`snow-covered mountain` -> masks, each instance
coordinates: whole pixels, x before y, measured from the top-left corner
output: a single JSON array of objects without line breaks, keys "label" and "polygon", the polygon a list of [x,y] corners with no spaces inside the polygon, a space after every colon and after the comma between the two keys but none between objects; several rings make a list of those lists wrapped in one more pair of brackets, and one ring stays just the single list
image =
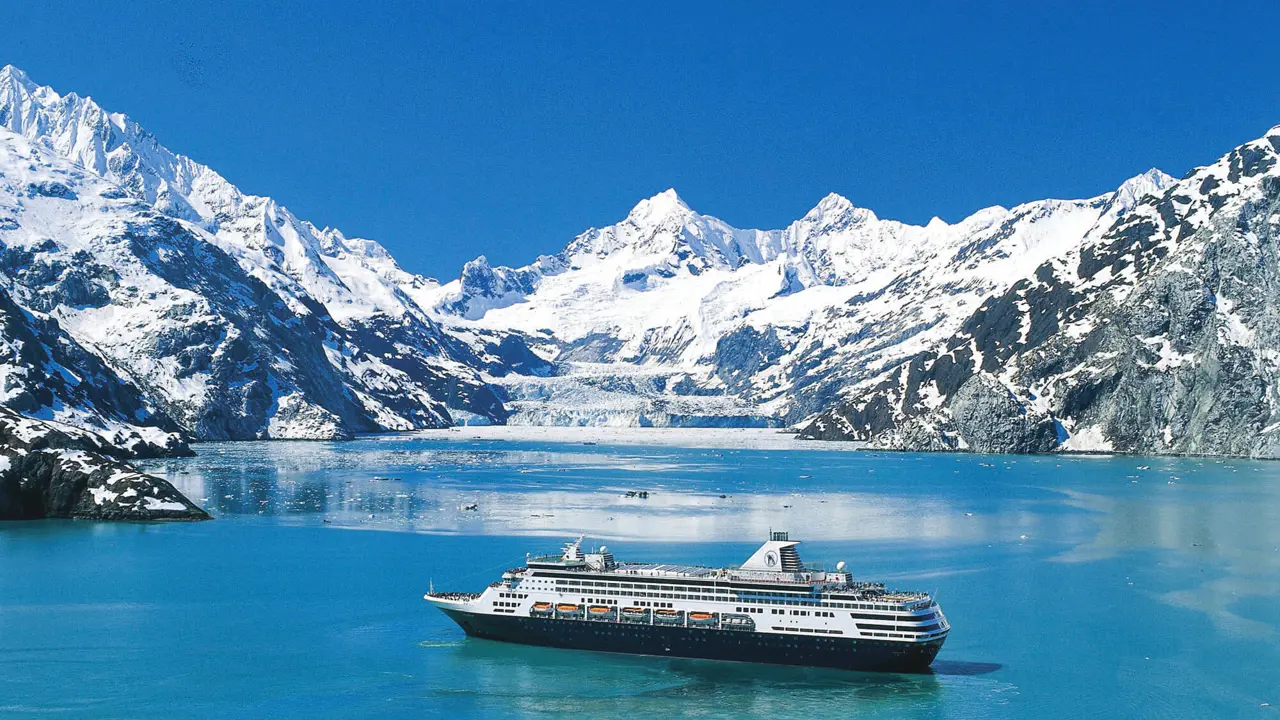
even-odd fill
[{"label": "snow-covered mountain", "polygon": [[1280,348],[1269,290],[1280,283],[1275,254],[1280,135],[1277,129],[1178,181],[1153,169],[1095,197],[986,208],[958,222],[915,225],[884,219],[834,193],[782,230],[742,230],[690,208],[672,189],[642,201],[617,224],[585,231],[559,251],[520,268],[494,267],[481,255],[444,286],[403,270],[382,246],[301,220],[270,198],[245,194],[211,169],[167,149],[133,121],[74,94],[61,95],[8,66],[0,71],[0,401],[29,415],[76,424],[142,454],[182,451],[184,438],[339,438],[355,432],[433,427],[457,421],[687,426],[805,424],[810,437],[862,438],[887,447],[1034,450],[1062,448],[1280,455],[1273,433]]},{"label": "snow-covered mountain", "polygon": [[1280,184],[1280,129],[1277,125],[1263,137],[1236,148],[1211,165],[1196,168],[1163,191],[1138,198],[1135,206],[1078,246],[1055,255],[998,294],[987,299],[946,340],[863,383],[840,406],[816,418],[804,432],[816,438],[866,438],[881,447],[1019,452],[1061,449],[1280,457]]},{"label": "snow-covered mountain", "polygon": [[936,218],[924,227],[886,220],[836,194],[828,195],[803,217],[781,230],[742,230],[690,209],[672,189],[639,203],[621,223],[583,233],[556,256],[543,256],[524,268],[490,267],[483,257],[467,264],[460,278],[434,291],[433,308],[443,322],[454,327],[518,333],[533,340],[538,351],[554,360],[558,371],[551,377],[506,380],[515,422],[633,424],[779,424],[799,421],[835,403],[843,390],[946,339],[988,296],[999,294],[1047,260],[1071,251],[1127,213],[1144,197],[1173,181],[1154,169],[1127,181],[1114,191],[1084,200],[1044,200],[1011,208],[987,208],[953,225]]},{"label": "snow-covered mountain", "polygon": [[[504,374],[516,370],[503,358],[522,356],[519,337],[470,331],[463,340],[442,331],[413,298],[436,284],[402,270],[380,245],[303,222],[270,198],[244,194],[211,169],[169,150],[125,115],[105,112],[92,99],[39,86],[9,65],[0,70],[0,249],[5,261],[0,280],[16,303],[38,320],[52,319],[77,343],[102,359],[153,407],[195,438],[335,438],[355,432],[444,426],[460,418],[501,422],[508,416],[503,402],[480,373]],[[76,412],[56,403],[43,411],[58,417],[93,416],[95,426],[106,421],[100,412]]]}]

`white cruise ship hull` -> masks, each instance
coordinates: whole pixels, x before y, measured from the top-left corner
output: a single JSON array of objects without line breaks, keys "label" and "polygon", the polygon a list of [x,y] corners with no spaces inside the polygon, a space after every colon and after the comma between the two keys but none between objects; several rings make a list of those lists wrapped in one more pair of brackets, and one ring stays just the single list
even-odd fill
[{"label": "white cruise ship hull", "polygon": [[850,670],[911,673],[926,672],[943,644],[946,635],[928,641],[914,642],[824,636],[796,633],[769,633],[711,627],[638,624],[597,620],[502,615],[471,611],[462,604],[440,604],[440,608],[470,636],[500,641],[559,648],[660,656],[836,668]]}]

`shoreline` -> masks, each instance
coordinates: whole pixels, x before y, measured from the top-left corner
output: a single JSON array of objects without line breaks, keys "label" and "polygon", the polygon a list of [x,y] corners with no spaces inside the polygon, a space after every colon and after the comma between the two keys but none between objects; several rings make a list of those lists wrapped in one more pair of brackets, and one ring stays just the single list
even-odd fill
[{"label": "shoreline", "polygon": [[444,429],[415,431],[404,435],[433,441],[452,442],[463,440],[558,443],[563,444],[615,446],[659,446],[713,449],[769,450],[789,450],[831,452],[851,452],[863,449],[866,444],[852,441],[832,442],[801,440],[796,433],[774,428],[655,428],[633,427],[492,425],[488,426],[462,426]]}]

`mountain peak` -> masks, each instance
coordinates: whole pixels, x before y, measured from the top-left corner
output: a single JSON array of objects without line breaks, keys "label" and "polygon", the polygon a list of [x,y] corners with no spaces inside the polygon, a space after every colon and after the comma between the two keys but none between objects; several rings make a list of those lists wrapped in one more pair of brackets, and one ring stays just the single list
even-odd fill
[{"label": "mountain peak", "polygon": [[21,80],[25,80],[29,82],[29,78],[24,71],[11,64],[7,64],[0,69],[0,76],[6,76]]},{"label": "mountain peak", "polygon": [[1176,179],[1155,168],[1151,168],[1145,172],[1130,178],[1123,182],[1114,193],[1112,202],[1124,210],[1132,209],[1144,196],[1157,193],[1174,184]]},{"label": "mountain peak", "polygon": [[640,224],[650,224],[658,222],[674,214],[691,212],[690,208],[679,196],[672,187],[666,190],[640,202],[629,212],[628,219]]},{"label": "mountain peak", "polygon": [[29,92],[34,90],[37,86],[32,82],[25,72],[13,65],[9,64],[0,69],[0,84],[12,83],[21,86]]},{"label": "mountain peak", "polygon": [[819,223],[833,222],[846,217],[852,222],[864,222],[878,219],[874,212],[868,209],[855,206],[850,200],[835,192],[831,192],[821,199],[817,205],[806,214],[805,219]]}]

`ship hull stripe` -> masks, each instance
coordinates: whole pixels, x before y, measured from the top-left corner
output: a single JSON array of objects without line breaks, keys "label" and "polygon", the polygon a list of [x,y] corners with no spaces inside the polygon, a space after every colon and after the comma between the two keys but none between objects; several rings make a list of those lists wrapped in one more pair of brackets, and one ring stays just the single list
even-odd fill
[{"label": "ship hull stripe", "polygon": [[494,615],[442,608],[469,636],[515,643],[570,649],[662,656],[834,668],[851,670],[913,673],[926,672],[942,645],[946,636],[923,642],[905,642],[724,630],[610,622]]}]

